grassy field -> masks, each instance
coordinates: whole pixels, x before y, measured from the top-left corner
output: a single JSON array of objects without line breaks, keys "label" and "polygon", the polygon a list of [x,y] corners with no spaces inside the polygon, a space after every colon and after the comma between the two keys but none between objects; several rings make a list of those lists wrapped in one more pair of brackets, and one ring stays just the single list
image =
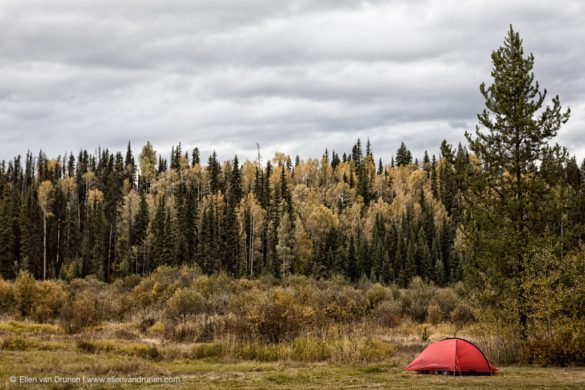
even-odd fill
[{"label": "grassy field", "polygon": [[[291,360],[261,361],[232,358],[194,358],[193,351],[201,351],[199,344],[164,344],[161,340],[134,338],[119,325],[107,325],[90,333],[73,336],[65,334],[59,326],[15,321],[0,322],[0,389],[71,389],[80,388],[103,389],[126,388],[178,389],[205,388],[303,388],[307,389],[344,388],[385,388],[416,389],[480,388],[490,389],[515,388],[519,389],[542,388],[556,389],[585,388],[585,368],[552,368],[504,366],[499,374],[491,377],[461,377],[420,375],[400,370],[417,352],[396,350],[391,357],[368,363],[303,362]],[[165,383],[145,383],[146,378],[151,381],[165,381]],[[129,381],[144,381],[137,383],[126,383]],[[260,355],[268,358],[272,355]]]},{"label": "grassy field", "polygon": [[[556,389],[585,388],[585,369],[571,368],[503,367],[500,374],[490,377],[462,377],[419,375],[382,364],[370,364],[361,366],[314,363],[277,362],[266,363],[250,361],[226,362],[215,362],[207,360],[179,360],[154,362],[139,358],[130,358],[111,353],[85,354],[79,352],[35,351],[3,351],[0,356],[0,387],[7,389],[63,389],[80,387],[98,389],[127,388],[177,389],[206,388],[218,389],[229,388],[302,388],[306,389],[347,388],[451,389],[477,388],[494,389],[512,388],[521,389],[541,388]],[[87,384],[91,378],[112,378],[118,382],[121,378],[141,377],[166,377],[180,382],[164,384],[125,384],[119,383]],[[85,378],[86,384],[55,383],[55,376],[62,378]],[[21,380],[20,376],[27,376],[29,381],[37,378],[37,383],[10,383],[11,376],[17,376],[17,382]],[[41,377],[52,377],[54,382],[49,384],[39,383]]]}]

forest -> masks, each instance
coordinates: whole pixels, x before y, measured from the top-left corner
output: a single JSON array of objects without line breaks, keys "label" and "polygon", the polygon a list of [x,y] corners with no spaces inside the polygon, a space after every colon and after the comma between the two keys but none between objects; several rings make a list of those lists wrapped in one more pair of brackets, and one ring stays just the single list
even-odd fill
[{"label": "forest", "polygon": [[[486,103],[475,131],[466,134],[467,143],[454,146],[444,140],[435,150],[416,157],[403,142],[392,156],[377,155],[371,141],[357,139],[350,151],[325,150],[320,159],[278,153],[265,158],[259,145],[257,159],[240,162],[237,156],[223,160],[214,152],[203,162],[198,147],[186,149],[180,142],[169,151],[157,152],[149,141],[136,153],[129,142],[125,152],[98,148],[96,154],[84,150],[50,158],[43,152],[16,157],[0,164],[0,275],[4,280],[53,279],[74,283],[79,278],[109,284],[144,277],[142,285],[159,270],[197,269],[194,273],[232,280],[268,278],[286,287],[289,281],[343,280],[352,285],[371,283],[397,290],[422,285],[437,288],[455,286],[473,312],[473,317],[489,323],[506,325],[519,339],[569,340],[572,345],[585,345],[585,282],[585,247],[581,247],[585,232],[585,161],[579,162],[563,146],[552,142],[571,113],[562,109],[558,96],[547,105],[547,90],[541,90],[532,73],[534,56],[524,54],[520,37],[511,29],[503,46],[492,53],[493,84],[479,86]],[[428,313],[428,302],[418,320],[425,321]],[[583,355],[576,352],[572,361],[582,362]]]}]

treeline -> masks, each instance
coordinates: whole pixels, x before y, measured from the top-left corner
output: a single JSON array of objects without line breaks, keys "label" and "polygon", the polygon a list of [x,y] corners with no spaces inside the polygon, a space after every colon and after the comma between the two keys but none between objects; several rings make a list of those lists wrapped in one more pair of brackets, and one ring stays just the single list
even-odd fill
[{"label": "treeline", "polygon": [[157,154],[150,142],[145,145],[136,159],[129,143],[125,154],[103,150],[94,155],[84,151],[50,160],[42,151],[36,158],[29,152],[23,160],[20,156],[0,165],[0,272],[3,278],[12,279],[22,270],[28,270],[37,278],[75,278],[94,274],[104,282],[132,274],[147,274],[160,265],[196,264],[208,274],[223,271],[236,277],[269,274],[282,278],[291,273],[326,277],[339,273],[352,280],[365,276],[375,281],[395,282],[405,287],[415,275],[442,285],[462,278],[462,260],[454,248],[457,226],[461,219],[460,192],[470,157],[466,149],[460,146],[455,150],[444,141],[439,157],[424,155],[421,161],[415,160],[403,143],[389,164],[375,158],[369,140],[364,150],[359,139],[349,153],[325,152],[321,159],[302,160],[279,153],[264,163],[261,158],[241,164],[237,158],[221,163],[214,152],[203,165],[197,147],[187,153],[180,144],[172,149],[169,161]]},{"label": "treeline", "polygon": [[[214,152],[205,165],[201,164],[198,148],[184,153],[180,144],[172,149],[170,161],[158,155],[149,142],[143,147],[137,163],[129,143],[125,155],[104,150],[95,155],[82,150],[79,154],[49,159],[42,152],[35,158],[29,152],[23,162],[20,156],[0,166],[0,267],[2,278],[14,278],[20,270],[28,270],[37,278],[75,278],[93,274],[106,281],[131,274],[146,274],[161,265],[198,264],[208,275],[222,270],[234,276],[255,276],[268,273],[280,278],[295,273],[324,277],[341,274],[353,280],[366,276],[372,280],[397,283],[404,287],[416,275],[440,285],[462,279],[464,257],[453,246],[463,217],[461,190],[465,189],[469,174],[478,165],[460,144],[455,150],[445,141],[441,144],[439,157],[424,155],[421,161],[413,160],[411,153],[403,143],[389,164],[375,160],[370,143],[363,149],[359,139],[349,154],[325,153],[321,159],[302,160],[278,153],[263,165],[261,159],[239,163],[238,158],[221,163]],[[565,186],[564,216],[550,227],[564,233],[565,251],[575,247],[582,234],[582,229],[572,229],[581,223],[584,207],[585,162],[580,169],[575,160],[551,147],[542,163],[541,172],[549,186]]]}]

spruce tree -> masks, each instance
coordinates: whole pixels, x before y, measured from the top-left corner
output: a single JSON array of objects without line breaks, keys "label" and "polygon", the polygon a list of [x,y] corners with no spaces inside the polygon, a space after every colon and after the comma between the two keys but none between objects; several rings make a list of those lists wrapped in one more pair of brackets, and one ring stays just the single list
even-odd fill
[{"label": "spruce tree", "polygon": [[407,165],[412,164],[412,153],[408,149],[405,144],[403,141],[396,153],[396,160],[395,162],[397,166],[403,166]]},{"label": "spruce tree", "polygon": [[558,96],[552,99],[552,106],[545,106],[547,91],[542,91],[533,76],[534,56],[525,54],[519,34],[510,26],[504,45],[492,53],[492,72],[493,82],[489,87],[483,82],[480,87],[486,107],[478,116],[479,123],[474,134],[466,134],[471,150],[481,161],[482,169],[470,183],[470,189],[467,193],[467,207],[474,217],[466,226],[471,245],[468,255],[472,261],[467,268],[466,279],[468,284],[475,288],[484,307],[506,306],[506,310],[494,309],[495,315],[506,313],[503,319],[517,325],[521,337],[527,337],[528,313],[524,285],[526,264],[533,260],[532,246],[540,240],[543,228],[539,212],[542,208],[547,189],[538,174],[540,161],[548,141],[555,137],[559,128],[569,119],[569,110],[563,113]]}]

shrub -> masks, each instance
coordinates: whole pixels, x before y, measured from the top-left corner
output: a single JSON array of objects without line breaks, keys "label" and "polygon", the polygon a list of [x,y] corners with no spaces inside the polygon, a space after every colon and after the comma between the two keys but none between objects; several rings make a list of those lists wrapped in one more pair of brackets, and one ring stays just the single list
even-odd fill
[{"label": "shrub", "polygon": [[21,271],[15,281],[14,287],[16,306],[18,311],[21,316],[26,317],[31,314],[34,305],[39,295],[39,290],[35,280],[29,272]]},{"label": "shrub", "polygon": [[14,285],[4,280],[0,279],[0,314],[10,314],[13,312],[16,302],[15,292]]},{"label": "shrub", "polygon": [[329,290],[329,298],[324,310],[325,314],[331,319],[337,322],[352,322],[361,319],[367,310],[367,302],[364,296],[357,290],[351,287],[346,286],[339,289]]},{"label": "shrub", "polygon": [[366,298],[370,307],[370,308],[374,308],[383,301],[387,300],[392,299],[391,291],[384,287],[380,283],[376,283],[369,288],[366,293]]},{"label": "shrub", "polygon": [[31,316],[35,321],[42,322],[46,322],[51,320],[57,318],[59,313],[67,299],[67,295],[63,287],[62,283],[55,281],[44,281],[37,284],[37,295],[31,309]]},{"label": "shrub", "polygon": [[470,323],[474,321],[474,317],[472,311],[466,306],[460,305],[455,307],[451,314],[450,318],[451,322],[459,326],[462,326],[466,324]]},{"label": "shrub", "polygon": [[461,304],[461,300],[455,291],[451,288],[439,288],[435,290],[433,299],[433,303],[437,304],[440,308],[444,316],[440,319],[443,321],[449,318],[450,314],[457,306]]},{"label": "shrub", "polygon": [[167,301],[164,313],[164,319],[170,322],[176,322],[180,320],[184,322],[190,315],[194,315],[205,312],[205,300],[201,294],[195,290],[190,288],[184,288],[176,291],[172,297]]},{"label": "shrub", "polygon": [[201,294],[192,288],[184,288],[176,291],[172,297],[167,301],[165,309],[163,313],[163,319],[165,326],[165,331],[171,336],[180,340],[193,339],[197,339],[203,330],[203,324],[195,318],[199,314],[204,313],[205,309],[205,300]]},{"label": "shrub", "polygon": [[87,327],[97,325],[102,321],[104,312],[101,308],[101,303],[99,298],[88,293],[84,293],[76,297],[70,296],[67,302],[63,307],[61,311],[60,322],[65,331],[70,334],[79,332]]},{"label": "shrub", "polygon": [[201,274],[200,270],[195,267],[190,267],[184,266],[180,268],[165,266],[160,266],[153,273],[146,277],[133,289],[131,294],[134,304],[141,308],[144,308],[150,305],[160,305],[169,300],[178,289],[190,287],[197,276]]},{"label": "shrub", "polygon": [[411,282],[408,289],[404,290],[401,297],[403,310],[405,314],[409,315],[413,320],[420,323],[426,320],[428,308],[435,294],[435,287],[430,284],[423,282],[420,277],[414,277]]},{"label": "shrub", "polygon": [[281,288],[276,288],[262,306],[256,305],[254,309],[256,317],[258,318],[257,327],[257,331],[259,336],[273,342],[279,342],[296,337],[299,333],[309,322],[314,313],[310,308],[305,308],[297,303],[293,295]]},{"label": "shrub", "polygon": [[557,366],[581,365],[585,364],[585,340],[576,340],[566,337],[554,337],[550,339],[531,340],[526,342],[522,350],[522,357],[525,362],[529,364],[536,364],[544,366],[552,365]]},{"label": "shrub", "polygon": [[444,316],[443,310],[441,308],[435,301],[428,306],[427,315],[427,320],[433,324],[436,324],[442,321]]},{"label": "shrub", "polygon": [[384,301],[373,310],[371,314],[374,319],[382,326],[389,327],[396,327],[401,323],[402,319],[402,310],[401,305],[399,301]]}]

